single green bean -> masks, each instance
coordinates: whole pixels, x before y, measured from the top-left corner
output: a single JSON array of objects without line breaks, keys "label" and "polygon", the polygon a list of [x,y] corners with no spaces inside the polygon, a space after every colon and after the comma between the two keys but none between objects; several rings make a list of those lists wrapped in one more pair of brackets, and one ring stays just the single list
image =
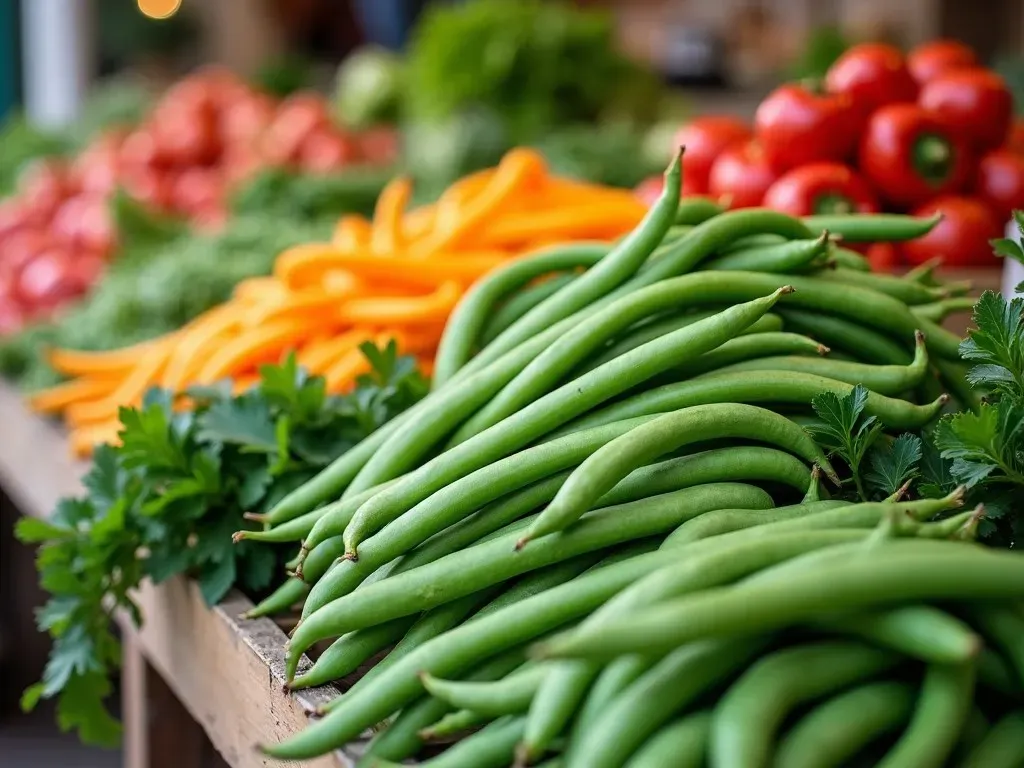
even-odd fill
[{"label": "single green bean", "polygon": [[928,358],[923,336],[919,333],[913,361],[908,365],[872,365],[811,356],[766,357],[739,362],[718,369],[715,373],[722,374],[745,371],[769,371],[778,370],[808,373],[852,384],[861,384],[870,390],[882,395],[894,397],[918,387],[928,374]]},{"label": "single green bean", "polygon": [[[531,442],[598,404],[650,378],[676,363],[714,348],[765,313],[785,291],[778,289],[771,295],[735,306],[704,322],[700,322],[638,348],[597,369],[550,392],[507,419],[429,461],[363,505],[345,530],[346,550],[354,555],[361,540],[403,514],[415,504],[474,470],[488,465]],[[662,357],[662,352],[677,353],[677,358]]]},{"label": "single green bean", "polygon": [[486,345],[534,308],[579,278],[579,273],[568,273],[554,276],[536,285],[529,286],[511,297],[500,306],[496,308],[490,316],[480,335],[481,346],[486,347]]},{"label": "single green bean", "polygon": [[759,660],[732,685],[716,706],[713,717],[710,750],[711,762],[719,768],[759,768],[770,765],[777,732],[786,716],[797,707],[894,668],[900,661],[899,655],[853,641],[824,641],[775,651]]},{"label": "single green bean", "polygon": [[[470,735],[451,746],[441,754],[418,763],[423,768],[506,768],[511,764],[516,744],[523,730],[524,724],[522,717],[508,717],[497,720],[475,733]],[[387,764],[377,763],[382,768],[386,768]]]},{"label": "single green bean", "polygon": [[497,303],[537,278],[547,274],[582,267],[591,267],[608,254],[609,246],[604,243],[573,243],[575,244],[554,246],[495,269],[471,287],[453,311],[447,323],[438,348],[432,382],[434,390],[447,382],[470,358],[481,330],[486,325]]},{"label": "single green bean", "polygon": [[[702,695],[746,665],[768,644],[770,636],[764,637],[717,639],[687,645],[674,651],[644,673],[614,700],[596,721],[584,740],[573,745],[569,753],[568,768],[620,768],[633,756],[647,738]],[[716,712],[712,729],[713,736],[720,717]],[[755,763],[748,763],[743,768],[753,768]]]},{"label": "single green bean", "polygon": [[930,217],[915,217],[898,214],[872,214],[811,215],[803,217],[804,224],[813,231],[828,230],[831,234],[849,242],[903,241],[921,237],[931,231],[941,219],[941,215],[937,214]]},{"label": "single green bean", "polygon": [[298,579],[288,578],[285,582],[266,598],[243,615],[245,619],[252,619],[279,614],[286,612],[294,606],[303,601],[309,590],[309,586]]},{"label": "single green bean", "polygon": [[752,486],[723,483],[700,486],[587,513],[565,536],[553,536],[521,553],[512,551],[518,532],[452,554],[435,562],[346,594],[313,612],[298,626],[291,640],[287,666],[290,678],[302,653],[318,641],[442,604],[482,588],[547,565],[618,544],[668,532],[686,519],[721,506],[764,508],[771,506],[771,496]]},{"label": "single green bean", "polygon": [[951,297],[925,304],[921,304],[912,308],[912,312],[918,317],[922,318],[934,323],[940,323],[953,314],[970,312],[974,306],[976,301],[973,297],[963,296],[961,297]]},{"label": "single green bean", "polygon": [[944,298],[947,294],[942,289],[932,288],[894,276],[889,275],[837,268],[832,270],[822,270],[814,273],[815,278],[828,282],[869,288],[892,297],[908,305],[919,305],[928,306],[932,303]]},{"label": "single green bean", "polygon": [[686,717],[664,726],[648,739],[640,749],[625,763],[625,768],[703,768],[710,736],[712,718],[710,712],[704,711]]},{"label": "single green bean", "polygon": [[673,381],[705,374],[736,363],[765,356],[780,355],[791,355],[813,357],[819,357],[828,353],[828,348],[808,336],[787,332],[766,332],[755,335],[744,335],[733,339],[689,362],[672,369],[652,382]]},{"label": "single green bean", "polygon": [[735,531],[788,520],[797,520],[821,511],[849,506],[846,502],[834,500],[822,500],[762,511],[752,510],[720,509],[709,512],[685,523],[676,529],[666,540],[673,546],[684,544]]},{"label": "single green bean", "polygon": [[334,507],[339,506],[341,502],[334,502],[306,513],[297,517],[263,530],[240,530],[233,535],[233,539],[236,543],[243,540],[247,540],[268,543],[287,543],[301,541],[309,532],[320,518]]},{"label": "single green bean", "polygon": [[1009,664],[1015,685],[1024,687],[1024,648],[1021,641],[1024,636],[1024,619],[1013,607],[994,605],[970,605],[963,608],[967,620],[981,632],[991,647],[998,651]]},{"label": "single green bean", "polygon": [[961,762],[957,763],[958,768],[1019,768],[1024,762],[1024,712],[1017,710],[1007,715],[996,723],[987,734],[970,752]]},{"label": "single green bean", "polygon": [[869,363],[900,366],[907,365],[911,360],[910,353],[890,338],[855,321],[834,317],[819,313],[789,308],[781,312],[786,327],[794,331],[807,334],[835,349],[849,353],[856,358]]},{"label": "single green bean", "polygon": [[939,768],[944,765],[954,750],[967,717],[974,696],[975,666],[973,662],[954,665],[931,665],[927,670],[913,715],[906,731],[878,764],[879,768]]},{"label": "single green bean", "polygon": [[781,273],[797,273],[826,256],[828,249],[828,241],[826,233],[817,238],[793,240],[770,246],[758,247],[736,251],[710,260],[703,268],[710,270],[733,270]]},{"label": "single green bean", "polygon": [[647,657],[636,655],[627,655],[618,658],[603,667],[574,661],[566,661],[560,662],[580,665],[579,675],[586,669],[588,677],[597,676],[588,690],[585,697],[575,713],[575,719],[572,724],[569,740],[571,745],[584,739],[597,719],[618,694],[630,685],[642,674],[653,665],[654,660]]},{"label": "single green bean", "polygon": [[547,671],[541,663],[523,668],[500,681],[486,682],[469,682],[436,678],[426,673],[420,678],[428,694],[445,701],[454,708],[470,710],[488,716],[495,717],[526,712]]},{"label": "single green bean", "polygon": [[[288,686],[294,690],[324,685],[340,679],[354,672],[365,662],[376,654],[391,646],[402,638],[416,621],[416,616],[408,616],[372,627],[347,634],[337,640],[318,658],[314,667],[299,676]],[[327,675],[322,672],[329,669]],[[317,673],[313,674],[315,668]]]},{"label": "single green bean", "polygon": [[939,374],[939,379],[964,410],[978,411],[983,403],[980,393],[972,388],[968,382],[966,376],[969,367],[963,363],[953,362],[946,360],[936,359],[931,362]]},{"label": "single green bean", "polygon": [[909,720],[914,706],[914,694],[906,684],[889,681],[879,681],[862,685],[840,694],[817,706],[799,720],[780,741],[773,765],[777,768],[840,768],[869,744],[897,730]]},{"label": "single green bean", "polygon": [[681,199],[677,207],[674,219],[674,226],[692,226],[700,224],[723,213],[725,209],[716,201],[710,198],[701,196],[690,196]]},{"label": "single green bean", "polygon": [[457,735],[476,727],[493,719],[480,713],[469,710],[459,710],[446,715],[435,723],[419,731],[420,738],[427,742]]},{"label": "single green bean", "polygon": [[584,460],[565,482],[552,502],[541,514],[517,544],[518,549],[533,539],[563,530],[576,520],[619,481],[637,468],[685,445],[718,438],[742,438],[773,444],[825,469],[834,476],[827,459],[822,451],[806,433],[786,418],[766,409],[735,403],[715,403],[666,413],[610,441]]},{"label": "single green bean", "polygon": [[710,635],[771,630],[808,620],[839,605],[850,610],[875,608],[900,602],[930,599],[1017,599],[1024,594],[1024,583],[1015,583],[1011,580],[1024,571],[1024,564],[1007,554],[957,542],[914,540],[896,540],[879,547],[868,557],[849,556],[790,574],[788,578],[714,589],[670,601],[656,608],[643,610],[591,632],[585,630],[557,639],[538,651],[542,656],[604,658],[624,653],[664,653],[680,644]]},{"label": "single green bean", "polygon": [[841,247],[833,244],[829,251],[829,258],[839,267],[849,270],[854,270],[862,272],[871,272],[871,265],[865,256],[853,250]]}]

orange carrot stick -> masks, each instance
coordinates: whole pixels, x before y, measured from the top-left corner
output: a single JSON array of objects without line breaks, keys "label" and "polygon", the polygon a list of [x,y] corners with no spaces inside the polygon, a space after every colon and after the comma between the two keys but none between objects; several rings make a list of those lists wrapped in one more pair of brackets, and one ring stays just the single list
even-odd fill
[{"label": "orange carrot stick", "polygon": [[613,237],[636,226],[644,215],[640,209],[627,209],[615,204],[578,206],[534,211],[506,216],[492,222],[486,229],[479,232],[477,239],[481,245],[495,247],[512,247],[544,237],[555,237],[566,241],[584,239],[601,239]]},{"label": "orange carrot stick", "polygon": [[377,202],[371,233],[371,251],[379,255],[386,255],[396,253],[404,245],[403,218],[404,210],[411,196],[412,190],[411,181],[406,177],[395,177],[382,191]]},{"label": "orange carrot stick", "polygon": [[171,353],[161,379],[161,386],[175,393],[183,391],[193,380],[196,372],[213,351],[218,346],[231,334],[236,333],[240,325],[240,311],[230,305],[223,305],[216,314],[211,313],[204,323],[195,327],[180,340]]},{"label": "orange carrot stick", "polygon": [[177,331],[151,340],[111,351],[93,352],[54,348],[48,349],[45,354],[48,362],[53,369],[66,376],[115,375],[121,375],[132,369],[138,362],[141,355],[154,348],[171,343],[177,335]]},{"label": "orange carrot stick", "polygon": [[115,418],[119,407],[135,405],[140,402],[144,393],[157,382],[172,350],[166,344],[149,349],[139,358],[135,367],[120,383],[110,395],[99,399],[69,405],[65,411],[65,420],[73,427]]},{"label": "orange carrot stick", "polygon": [[275,357],[307,336],[316,321],[314,317],[303,321],[291,320],[278,322],[246,330],[220,347],[201,367],[195,377],[195,383],[208,384],[230,376],[236,372],[250,369]]},{"label": "orange carrot stick", "polygon": [[34,393],[27,398],[28,406],[37,413],[56,413],[75,403],[103,398],[111,394],[119,382],[117,378],[79,378],[64,382],[55,386]]},{"label": "orange carrot stick", "polygon": [[312,374],[321,374],[341,357],[367,339],[373,335],[366,329],[359,328],[339,335],[313,347],[309,345],[298,355],[298,363]]},{"label": "orange carrot stick", "polygon": [[332,238],[332,243],[339,249],[343,251],[353,251],[363,249],[369,246],[372,231],[370,222],[361,216],[353,215],[342,216],[335,228]]},{"label": "orange carrot stick", "polygon": [[343,302],[335,315],[335,319],[352,324],[398,324],[434,322],[445,319],[454,307],[463,292],[460,285],[453,281],[446,281],[432,293],[425,296],[405,298],[391,297],[356,298]]},{"label": "orange carrot stick", "polygon": [[86,426],[75,428],[69,433],[69,444],[72,456],[78,459],[84,459],[91,456],[96,446],[104,444],[120,445],[119,433],[122,425],[116,418]]}]

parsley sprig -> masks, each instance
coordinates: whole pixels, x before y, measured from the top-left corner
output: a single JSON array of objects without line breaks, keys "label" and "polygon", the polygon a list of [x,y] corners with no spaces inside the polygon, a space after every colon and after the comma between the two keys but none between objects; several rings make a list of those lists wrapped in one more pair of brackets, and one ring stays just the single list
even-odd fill
[{"label": "parsley sprig", "polygon": [[121,408],[121,446],[98,446],[84,481],[85,495],[62,500],[49,520],[22,518],[15,529],[21,542],[41,545],[36,560],[42,586],[52,597],[37,613],[37,626],[55,640],[42,680],[25,691],[21,706],[30,710],[40,699],[58,696],[57,717],[62,730],[75,730],[87,744],[117,745],[121,726],[104,705],[112,689],[110,677],[120,664],[120,645],[111,625],[115,613],[125,611],[137,626],[143,619],[130,593],[147,577],[157,584],[179,573],[196,578],[205,601],[213,606],[235,585],[258,595],[283,568],[290,549],[254,542],[232,543],[232,532],[255,525],[242,517],[244,512],[264,512],[354,444],[426,395],[427,385],[412,358],[399,356],[393,341],[381,350],[369,343],[361,347],[373,370],[359,379],[353,392],[344,396],[327,395],[323,378],[307,376],[292,356],[280,366],[263,366],[257,387],[234,397],[229,382],[187,391],[187,409],[167,390],[150,390],[140,408]]}]

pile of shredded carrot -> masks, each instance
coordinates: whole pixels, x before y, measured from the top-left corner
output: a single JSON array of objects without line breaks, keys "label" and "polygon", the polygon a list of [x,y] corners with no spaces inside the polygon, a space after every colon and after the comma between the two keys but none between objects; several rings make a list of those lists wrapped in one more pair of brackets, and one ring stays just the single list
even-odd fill
[{"label": "pile of shredded carrot", "polygon": [[50,365],[70,380],[32,396],[28,404],[39,413],[61,413],[71,433],[72,452],[87,457],[96,443],[117,442],[119,406],[140,404],[144,392],[155,385],[179,392],[192,385],[231,379],[237,391],[253,385],[260,364],[278,361],[293,349],[305,370],[325,377],[329,392],[344,392],[368,366],[358,346],[367,339],[382,344],[395,338],[401,353],[416,355],[428,374],[447,317],[469,285],[493,268],[545,245],[576,240],[613,240],[635,227],[646,209],[630,192],[553,176],[537,152],[521,148],[510,151],[497,167],[469,175],[449,187],[435,203],[406,211],[412,188],[407,178],[396,178],[381,192],[372,221],[356,216],[343,216],[329,242],[300,245],[281,253],[271,276],[248,279],[239,284],[229,302],[209,310],[176,332],[127,348],[106,352],[48,351]]}]

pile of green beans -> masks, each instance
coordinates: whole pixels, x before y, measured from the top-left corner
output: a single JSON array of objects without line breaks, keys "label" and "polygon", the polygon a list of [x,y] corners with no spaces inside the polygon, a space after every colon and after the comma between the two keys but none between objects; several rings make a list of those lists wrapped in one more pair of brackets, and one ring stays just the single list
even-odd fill
[{"label": "pile of green beans", "polygon": [[[802,427],[816,395],[867,387],[866,412],[892,433],[927,427],[965,386],[956,379],[959,340],[936,324],[963,305],[961,288],[871,273],[861,256],[835,243],[910,239],[930,231],[935,219],[855,215],[801,220],[768,210],[725,211],[705,199],[679,200],[679,159],[668,169],[663,193],[634,232],[614,244],[578,243],[552,247],[492,272],[468,293],[445,327],[431,395],[347,453],[265,515],[266,530],[238,536],[299,544],[293,576],[251,613],[262,616],[303,605],[288,647],[286,676],[294,689],[345,678],[374,655],[382,659],[303,732],[261,750],[280,759],[310,760],[377,731],[359,766],[390,765],[418,756],[436,768],[548,764],[575,768],[679,766],[827,766],[885,746],[884,766],[945,765],[953,754],[972,761],[1017,753],[1020,716],[1004,704],[1022,693],[1024,653],[1007,650],[1016,615],[1004,602],[1024,597],[1023,562],[973,545],[979,515],[955,510],[962,498],[848,502],[831,499],[845,472]],[[971,714],[976,670],[978,685],[999,690],[1001,709]],[[986,601],[985,619],[957,613],[974,598]],[[324,640],[333,644],[310,667],[303,654]],[[465,737],[439,754],[434,741]],[[870,718],[850,718],[848,712],[871,707]],[[942,738],[927,735],[940,722]]]}]

